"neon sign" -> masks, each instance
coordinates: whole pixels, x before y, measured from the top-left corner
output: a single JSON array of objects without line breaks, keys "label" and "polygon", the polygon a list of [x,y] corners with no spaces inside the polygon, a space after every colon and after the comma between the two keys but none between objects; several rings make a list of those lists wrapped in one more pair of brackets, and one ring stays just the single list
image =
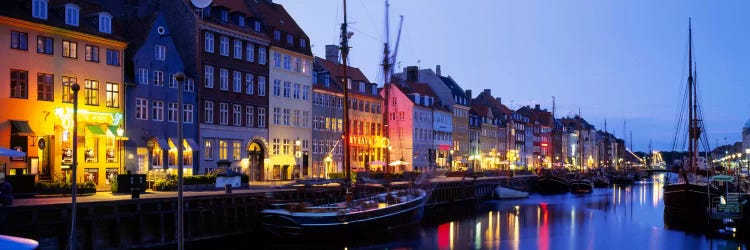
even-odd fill
[{"label": "neon sign", "polygon": [[[123,117],[123,113],[116,113],[98,112],[78,109],[78,120],[84,122],[109,124],[115,126],[119,125]],[[61,121],[61,125],[65,130],[69,130],[73,125],[73,110],[69,108],[56,108],[55,113]]]},{"label": "neon sign", "polygon": [[388,138],[376,136],[374,137],[352,136],[350,136],[349,141],[350,145],[365,146],[369,146],[379,148],[386,148],[390,146],[390,142]]}]

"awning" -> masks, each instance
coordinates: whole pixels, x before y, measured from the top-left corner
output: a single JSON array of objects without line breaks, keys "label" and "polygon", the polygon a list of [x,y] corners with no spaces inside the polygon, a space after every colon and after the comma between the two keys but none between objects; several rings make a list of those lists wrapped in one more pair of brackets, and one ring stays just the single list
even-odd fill
[{"label": "awning", "polygon": [[169,145],[167,141],[163,138],[154,137],[156,138],[153,139],[158,143],[160,148],[163,150],[168,151],[169,149]]},{"label": "awning", "polygon": [[171,150],[172,148],[176,150],[177,149],[178,149],[177,145],[179,145],[175,142],[177,142],[177,139],[175,138],[170,137],[168,138],[167,139],[169,144],[168,145],[168,146]]},{"label": "awning", "polygon": [[31,136],[35,134],[31,129],[28,123],[28,121],[20,121],[12,120],[10,121],[11,125],[11,135],[24,136]]},{"label": "awning", "polygon": [[107,126],[107,134],[115,137],[117,141],[118,140],[128,140],[130,139],[126,136],[118,136],[117,134],[118,126]]},{"label": "awning", "polygon": [[97,135],[106,135],[106,134],[103,129],[99,126],[95,125],[87,125],[86,127],[92,134]]},{"label": "awning", "polygon": [[201,148],[200,147],[192,138],[185,138],[186,142],[187,140],[188,145],[192,151],[200,151]]}]

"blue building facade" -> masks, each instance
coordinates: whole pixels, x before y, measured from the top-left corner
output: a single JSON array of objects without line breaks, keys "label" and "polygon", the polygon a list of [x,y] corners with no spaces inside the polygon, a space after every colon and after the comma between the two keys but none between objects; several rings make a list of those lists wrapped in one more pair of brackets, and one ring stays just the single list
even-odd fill
[{"label": "blue building facade", "polygon": [[179,84],[183,84],[182,102],[183,132],[183,172],[188,175],[196,172],[200,148],[197,143],[198,131],[196,97],[196,90],[193,77],[188,75],[182,82],[178,82],[174,76],[179,72],[183,72],[185,68],[176,48],[164,16],[158,12],[153,15],[136,20],[129,20],[128,29],[129,47],[126,51],[126,80],[128,84],[126,91],[126,122],[125,137],[130,138],[125,142],[126,158],[126,169],[132,173],[146,174],[163,173],[176,174],[178,162],[177,156],[179,104]]}]

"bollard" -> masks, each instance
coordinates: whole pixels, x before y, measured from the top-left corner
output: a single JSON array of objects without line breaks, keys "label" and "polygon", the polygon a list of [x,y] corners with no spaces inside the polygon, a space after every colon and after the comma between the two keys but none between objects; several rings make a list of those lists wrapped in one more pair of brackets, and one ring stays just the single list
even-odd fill
[{"label": "bollard", "polygon": [[230,184],[225,184],[225,193],[232,193],[232,185]]},{"label": "bollard", "polygon": [[131,198],[133,199],[140,198],[140,189],[138,188],[131,188]]}]

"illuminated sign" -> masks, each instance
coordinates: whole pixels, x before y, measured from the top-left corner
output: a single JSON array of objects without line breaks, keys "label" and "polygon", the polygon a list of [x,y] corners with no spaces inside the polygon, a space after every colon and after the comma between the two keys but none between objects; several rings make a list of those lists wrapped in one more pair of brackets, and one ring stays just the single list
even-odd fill
[{"label": "illuminated sign", "polygon": [[[123,113],[117,113],[97,112],[79,109],[78,112],[78,118],[79,122],[98,123],[111,124],[109,125],[115,126],[119,125],[123,117]],[[68,129],[72,128],[73,124],[73,110],[69,108],[56,108],[55,113],[61,121],[63,128]]]},{"label": "illuminated sign", "polygon": [[546,143],[541,143],[542,148],[543,147],[547,147],[549,145]]},{"label": "illuminated sign", "polygon": [[390,142],[388,138],[376,136],[372,137],[356,136],[350,136],[349,141],[350,145],[363,146],[367,146],[379,148],[386,148],[390,146]]}]

